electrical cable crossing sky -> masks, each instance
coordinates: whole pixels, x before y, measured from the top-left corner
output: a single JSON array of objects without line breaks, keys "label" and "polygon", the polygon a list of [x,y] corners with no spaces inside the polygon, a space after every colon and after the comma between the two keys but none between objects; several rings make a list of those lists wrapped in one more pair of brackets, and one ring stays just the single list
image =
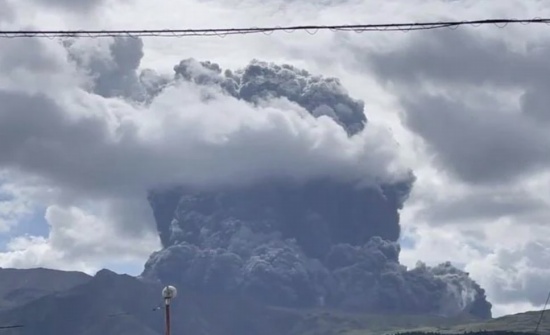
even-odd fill
[{"label": "electrical cable crossing sky", "polygon": [[136,37],[178,37],[211,36],[224,37],[230,35],[241,35],[262,33],[269,34],[276,32],[283,32],[292,33],[298,31],[305,31],[312,35],[322,30],[339,31],[360,33],[367,32],[380,32],[399,31],[404,32],[420,30],[430,30],[444,28],[454,29],[466,25],[470,26],[493,25],[499,28],[503,28],[510,24],[546,24],[550,26],[550,18],[535,18],[531,19],[492,19],[461,21],[449,21],[406,23],[357,24],[353,25],[307,25],[285,26],[261,27],[233,28],[175,29],[151,29],[129,30],[0,30],[0,38],[40,37],[45,38],[68,37],[87,37],[91,38],[125,36]]}]

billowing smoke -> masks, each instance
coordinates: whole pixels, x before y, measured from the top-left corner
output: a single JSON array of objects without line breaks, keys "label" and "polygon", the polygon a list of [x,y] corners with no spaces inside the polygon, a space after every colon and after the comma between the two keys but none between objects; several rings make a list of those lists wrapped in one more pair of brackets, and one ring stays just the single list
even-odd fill
[{"label": "billowing smoke", "polygon": [[186,59],[174,68],[177,77],[202,85],[217,84],[234,97],[253,103],[266,99],[283,97],[298,104],[310,112],[313,116],[318,117],[322,115],[329,116],[345,128],[349,134],[354,134],[362,130],[366,121],[365,115],[363,111],[364,105],[362,101],[355,100],[350,97],[337,79],[310,75],[307,71],[298,69],[290,65],[284,65],[280,66],[257,61],[253,61],[245,69],[234,72],[228,70],[223,73],[218,64],[207,62],[198,62],[193,59]]},{"label": "billowing smoke", "polygon": [[[420,263],[411,271],[399,264],[399,212],[408,196],[415,178],[411,174],[400,180],[367,185],[346,181],[315,177],[305,181],[279,177],[267,178],[250,184],[221,186],[207,189],[188,185],[179,185],[151,190],[149,198],[155,217],[163,248],[151,255],[142,274],[143,278],[180,284],[195,289],[244,295],[275,306],[303,307],[326,306],[353,311],[396,313],[429,313],[450,316],[465,312],[484,318],[491,317],[491,304],[486,301],[485,292],[464,272],[447,263],[432,268]],[[254,61],[240,71],[223,71],[217,64],[186,59],[175,67],[175,81],[185,81],[221,89],[226,94],[254,105],[273,98],[284,98],[302,107],[315,117],[329,116],[345,129],[349,136],[360,134],[367,126],[363,102],[350,98],[337,79],[315,76],[289,65],[277,65]]]}]

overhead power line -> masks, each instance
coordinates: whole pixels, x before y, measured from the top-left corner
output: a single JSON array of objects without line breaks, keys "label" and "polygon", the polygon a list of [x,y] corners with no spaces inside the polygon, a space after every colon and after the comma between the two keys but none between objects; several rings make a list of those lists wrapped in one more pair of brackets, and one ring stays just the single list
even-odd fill
[{"label": "overhead power line", "polygon": [[268,34],[279,31],[290,33],[298,31],[305,31],[312,35],[322,30],[353,32],[357,33],[399,31],[404,32],[420,30],[429,30],[445,28],[455,28],[465,25],[473,26],[492,25],[502,28],[510,24],[545,24],[550,25],[550,18],[535,18],[533,19],[491,19],[467,21],[452,21],[405,23],[367,24],[345,25],[305,25],[264,27],[230,28],[186,29],[155,29],[149,30],[145,29],[133,30],[0,30],[0,38],[41,37],[51,38],[62,37],[88,37],[92,38],[121,36],[140,37],[177,37],[210,36],[224,37],[230,35],[239,35],[263,33]]}]

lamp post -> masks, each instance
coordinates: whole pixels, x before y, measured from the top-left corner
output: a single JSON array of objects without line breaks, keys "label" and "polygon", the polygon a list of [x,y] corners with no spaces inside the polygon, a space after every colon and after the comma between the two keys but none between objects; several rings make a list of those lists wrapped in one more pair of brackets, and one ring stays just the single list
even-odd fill
[{"label": "lamp post", "polygon": [[170,326],[170,304],[172,299],[176,297],[177,293],[177,289],[173,286],[169,285],[169,286],[164,287],[162,291],[162,295],[164,300],[165,308],[165,333],[166,335],[170,335],[171,331]]}]

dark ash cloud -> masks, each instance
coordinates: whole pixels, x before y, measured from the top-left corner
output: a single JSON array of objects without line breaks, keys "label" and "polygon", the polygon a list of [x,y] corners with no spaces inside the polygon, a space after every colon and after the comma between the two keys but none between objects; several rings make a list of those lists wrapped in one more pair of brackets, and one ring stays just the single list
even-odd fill
[{"label": "dark ash cloud", "polygon": [[349,134],[355,134],[362,130],[366,122],[366,117],[364,111],[364,103],[349,96],[337,78],[327,78],[312,75],[306,71],[287,64],[279,65],[253,60],[246,68],[233,72],[227,69],[222,75],[222,69],[216,64],[209,62],[199,62],[193,59],[187,59],[180,62],[174,69],[177,76],[201,85],[212,84],[218,84],[231,95],[249,102],[256,103],[262,100],[283,97],[298,104],[310,112],[314,117],[325,116],[330,117],[344,127]]},{"label": "dark ash cloud", "polygon": [[[200,290],[229,292],[249,296],[272,305],[298,307],[329,306],[354,311],[411,313],[426,313],[453,315],[468,312],[480,317],[490,317],[491,309],[484,292],[467,274],[446,263],[432,269],[420,263],[417,268],[410,270],[399,264],[399,212],[411,189],[414,177],[410,175],[402,180],[365,186],[322,178],[300,183],[284,178],[268,178],[247,186],[237,185],[206,190],[183,186],[155,190],[150,193],[150,201],[164,249],[151,255],[142,276],[147,279],[173,282]],[[241,71],[223,71],[217,64],[187,59],[174,68],[178,79],[202,85],[216,85],[233,97],[255,104],[264,99],[284,97],[298,104],[315,116],[321,113],[336,120],[352,137],[367,129],[362,112],[363,103],[350,98],[334,79],[323,79],[287,65],[280,66],[256,61]]]},{"label": "dark ash cloud", "polygon": [[284,181],[266,182],[253,188],[240,188],[202,192],[180,189],[152,192],[150,199],[164,249],[151,255],[142,274],[144,278],[175,283],[200,290],[240,294],[277,306],[298,307],[328,306],[347,310],[377,313],[420,313],[452,315],[468,312],[480,317],[490,317],[491,306],[486,300],[484,291],[465,273],[448,264],[431,268],[421,264],[411,271],[399,264],[400,247],[396,241],[399,234],[398,211],[410,189],[411,184],[387,185],[382,193],[370,188],[356,189],[353,185],[328,182],[324,180],[298,186]]}]

